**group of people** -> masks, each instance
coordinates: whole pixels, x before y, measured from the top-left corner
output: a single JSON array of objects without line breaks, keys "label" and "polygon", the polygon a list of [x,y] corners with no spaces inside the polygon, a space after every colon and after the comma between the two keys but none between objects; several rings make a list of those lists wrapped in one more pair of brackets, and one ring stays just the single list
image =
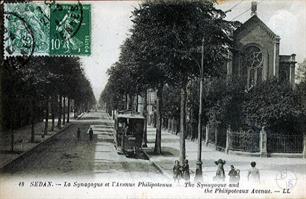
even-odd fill
[{"label": "group of people", "polygon": [[174,182],[178,182],[182,179],[186,180],[185,181],[185,182],[189,182],[190,180],[190,175],[189,164],[187,159],[185,159],[182,166],[181,164],[180,166],[180,162],[177,160],[176,159],[175,164],[173,168],[173,174]]},{"label": "group of people", "polygon": [[[88,132],[89,136],[89,140],[92,141],[93,139],[93,133],[94,135],[92,128],[90,128]],[[77,139],[79,142],[81,135],[81,131],[79,127],[77,130]]]},{"label": "group of people", "polygon": [[[217,168],[216,175],[214,177],[214,181],[225,181],[226,176],[225,175],[224,166],[226,162],[225,160],[220,159],[217,161],[215,161],[216,166],[217,164]],[[236,183],[240,181],[240,171],[239,169],[235,169],[234,165],[230,165],[231,168],[228,174],[229,176],[229,183]]]},{"label": "group of people", "polygon": [[[173,175],[174,181],[175,181],[179,182],[182,178],[186,181],[190,181],[190,174],[188,160],[185,160],[182,166],[180,164],[178,160],[176,160],[173,169]],[[250,183],[256,184],[260,183],[260,176],[259,171],[256,167],[256,162],[253,161],[250,163],[251,167],[248,171],[248,173],[247,178]],[[227,162],[224,160],[220,159],[217,161],[215,161],[216,166],[217,164],[217,169],[216,174],[213,178],[214,181],[225,181],[226,176],[225,173],[224,166]],[[234,165],[230,165],[230,170],[228,174],[229,178],[229,183],[238,183],[240,180],[240,170],[235,168]]]},{"label": "group of people", "polygon": [[[256,162],[253,161],[250,163],[251,167],[248,171],[248,173],[247,178],[250,183],[257,184],[260,182],[260,176],[259,171],[256,167]],[[217,166],[216,176],[214,176],[214,180],[217,181],[224,181],[225,179],[225,175],[224,166],[226,162],[225,160],[219,159],[220,160],[214,162]],[[231,168],[228,174],[229,176],[229,183],[236,183],[240,181],[240,171],[239,169],[235,169],[234,165],[231,165]]]}]

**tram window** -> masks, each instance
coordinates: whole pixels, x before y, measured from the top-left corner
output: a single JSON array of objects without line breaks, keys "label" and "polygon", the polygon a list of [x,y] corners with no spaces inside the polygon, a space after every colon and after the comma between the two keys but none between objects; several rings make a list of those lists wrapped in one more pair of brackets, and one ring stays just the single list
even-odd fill
[{"label": "tram window", "polygon": [[119,129],[120,128],[125,128],[123,127],[127,126],[125,121],[119,121],[118,124]]},{"label": "tram window", "polygon": [[136,122],[136,128],[137,132],[141,132],[142,130],[142,125],[139,121],[137,124]]}]

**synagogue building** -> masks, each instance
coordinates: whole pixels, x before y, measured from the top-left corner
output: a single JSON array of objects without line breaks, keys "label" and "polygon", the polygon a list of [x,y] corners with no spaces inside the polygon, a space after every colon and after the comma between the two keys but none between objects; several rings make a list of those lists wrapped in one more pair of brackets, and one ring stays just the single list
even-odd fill
[{"label": "synagogue building", "polygon": [[261,82],[273,78],[279,78],[280,80],[289,81],[294,88],[295,80],[295,67],[296,63],[295,58],[295,54],[287,55],[281,55],[279,54],[281,42],[281,38],[270,29],[257,15],[257,3],[252,1],[251,13],[251,17],[233,32],[234,42],[234,50],[231,55],[230,60],[227,64],[227,75],[231,78],[241,78],[245,83],[247,89],[249,89]]}]

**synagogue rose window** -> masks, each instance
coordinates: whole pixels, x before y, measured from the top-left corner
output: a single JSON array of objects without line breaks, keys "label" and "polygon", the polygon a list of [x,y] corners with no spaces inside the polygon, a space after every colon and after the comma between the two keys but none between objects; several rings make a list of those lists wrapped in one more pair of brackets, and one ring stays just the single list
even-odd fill
[{"label": "synagogue rose window", "polygon": [[253,46],[250,46],[246,48],[244,53],[245,57],[244,62],[244,66],[246,67],[247,71],[247,86],[248,88],[252,87],[256,84],[261,82],[262,80],[263,60],[263,54],[261,50],[257,47]]}]

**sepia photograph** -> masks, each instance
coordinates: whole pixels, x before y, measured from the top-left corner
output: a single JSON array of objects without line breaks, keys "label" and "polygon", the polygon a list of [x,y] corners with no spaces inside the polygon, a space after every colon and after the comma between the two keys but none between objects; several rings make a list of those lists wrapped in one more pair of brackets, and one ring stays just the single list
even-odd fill
[{"label": "sepia photograph", "polygon": [[169,198],[306,198],[306,0],[1,0],[0,6],[0,199],[44,199]]}]

